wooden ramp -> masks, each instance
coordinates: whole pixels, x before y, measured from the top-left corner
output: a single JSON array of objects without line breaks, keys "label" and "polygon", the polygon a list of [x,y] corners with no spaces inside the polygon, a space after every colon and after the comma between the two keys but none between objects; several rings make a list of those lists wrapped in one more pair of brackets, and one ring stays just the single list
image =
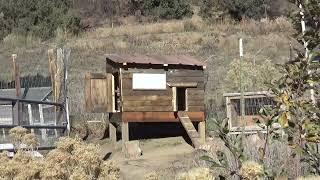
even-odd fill
[{"label": "wooden ramp", "polygon": [[179,111],[177,114],[179,119],[186,131],[192,142],[194,147],[198,149],[201,144],[200,137],[200,135],[195,128],[192,122],[185,111]]}]

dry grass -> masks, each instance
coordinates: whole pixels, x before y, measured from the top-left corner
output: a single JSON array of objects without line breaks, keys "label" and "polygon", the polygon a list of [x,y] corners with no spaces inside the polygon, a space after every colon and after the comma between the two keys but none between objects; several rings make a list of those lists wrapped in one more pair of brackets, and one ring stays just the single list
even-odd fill
[{"label": "dry grass", "polygon": [[183,173],[177,175],[175,179],[178,180],[214,180],[214,179],[211,172],[208,168],[193,168],[195,169],[191,169],[187,172]]},{"label": "dry grass", "polygon": [[[104,162],[100,157],[98,153],[100,148],[94,144],[88,144],[78,139],[74,139],[65,137],[58,140],[57,144],[57,148],[49,152],[44,159],[37,159],[31,155],[31,151],[19,149],[11,161],[4,153],[0,154],[0,158],[1,162],[0,167],[0,179],[59,179],[63,180],[72,179],[94,179],[117,180],[120,178],[120,171],[113,162],[108,161]],[[25,139],[31,144],[35,143],[33,134],[27,134],[25,129],[19,127],[10,131],[12,137],[16,139],[23,139],[22,144]]]},{"label": "dry grass", "polygon": [[242,179],[249,180],[259,180],[260,178],[264,173],[263,166],[253,161],[247,161],[243,163],[241,168],[240,171],[240,175],[244,178]]},{"label": "dry grass", "polygon": [[159,180],[159,176],[156,172],[152,172],[147,174],[146,174],[144,179],[147,180]]},{"label": "dry grass", "polygon": [[[23,42],[13,48],[9,40],[2,42],[0,50],[0,74],[1,78],[11,79],[11,62],[10,58],[12,53],[17,53],[22,75],[25,75],[38,73],[48,75],[48,70],[47,49],[50,47],[56,47],[62,43],[72,47],[71,60],[69,66],[69,89],[71,114],[84,113],[84,95],[83,91],[84,83],[84,75],[87,71],[94,72],[105,72],[105,68],[104,54],[109,53],[134,53],[157,54],[187,54],[192,55],[207,62],[208,81],[206,92],[206,100],[220,107],[222,103],[222,93],[229,90],[224,85],[225,81],[225,74],[230,63],[238,57],[238,38],[243,36],[244,40],[245,54],[249,57],[256,56],[256,62],[263,62],[266,58],[275,63],[281,63],[288,59],[289,49],[290,35],[293,31],[290,22],[284,18],[279,18],[275,20],[267,20],[263,22],[248,20],[238,23],[228,20],[211,24],[204,23],[198,16],[194,16],[190,19],[186,19],[178,21],[170,21],[154,23],[121,25],[113,28],[109,27],[102,27],[90,32],[84,33],[78,37],[71,38],[62,34],[57,31],[58,37],[50,41],[44,42],[33,41],[32,46],[28,46],[27,43]],[[90,121],[94,117],[88,117]]]},{"label": "dry grass", "polygon": [[320,178],[320,176],[309,176],[305,177],[299,177],[298,180],[319,180]]}]

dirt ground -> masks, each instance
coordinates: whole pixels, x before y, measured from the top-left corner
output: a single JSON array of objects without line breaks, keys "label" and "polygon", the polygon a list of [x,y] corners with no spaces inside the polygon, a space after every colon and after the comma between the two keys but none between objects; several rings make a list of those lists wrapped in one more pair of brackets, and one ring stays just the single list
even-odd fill
[{"label": "dirt ground", "polygon": [[177,173],[184,172],[193,167],[198,166],[198,152],[181,137],[172,137],[170,138],[153,139],[143,140],[140,141],[140,145],[143,152],[142,156],[136,159],[126,159],[121,151],[121,141],[117,142],[117,144],[113,145],[107,141],[99,142],[101,146],[101,155],[104,159],[113,160],[119,166],[124,180],[143,180],[147,174],[155,172],[159,175],[160,179],[167,180],[174,179]]}]

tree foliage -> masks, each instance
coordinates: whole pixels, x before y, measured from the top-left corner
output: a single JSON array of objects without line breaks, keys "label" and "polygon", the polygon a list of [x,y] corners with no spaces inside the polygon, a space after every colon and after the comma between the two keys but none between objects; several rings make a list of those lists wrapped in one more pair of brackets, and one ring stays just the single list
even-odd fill
[{"label": "tree foliage", "polygon": [[[246,57],[242,60],[241,79],[242,85],[245,91],[252,91],[265,89],[268,87],[265,85],[271,83],[272,79],[277,76],[278,76],[277,70],[274,65],[271,61],[267,59],[261,62],[254,64],[253,62],[254,57],[250,58]],[[225,83],[226,88],[230,91],[239,91],[240,87],[240,68],[239,61],[240,60],[236,59],[229,65],[228,70],[226,76],[226,85]]]},{"label": "tree foliage", "polygon": [[291,4],[286,0],[201,0],[200,7],[200,16],[206,19],[211,20],[215,20],[227,17],[230,17],[236,20],[240,20],[243,18],[247,18],[260,19],[266,17],[275,17],[284,15],[285,16],[289,14],[291,8]]},{"label": "tree foliage", "polygon": [[166,19],[180,19],[186,16],[191,16],[193,13],[191,9],[190,3],[187,2],[189,1],[179,0],[143,0],[142,3],[142,8],[141,10],[143,14],[149,16],[153,16],[157,18]]},{"label": "tree foliage", "polygon": [[[320,156],[316,149],[318,143],[320,143],[320,111],[319,106],[310,100],[311,91],[314,91],[315,96],[319,95],[320,72],[319,74],[320,65],[318,61],[314,61],[315,55],[319,55],[318,45],[320,44],[319,30],[320,24],[320,4],[318,0],[302,0],[295,2],[298,8],[301,4],[302,9],[298,9],[293,18],[297,32],[295,35],[298,41],[303,45],[307,45],[309,53],[302,53],[298,52],[298,56],[292,59],[281,67],[282,72],[282,77],[272,84],[271,89],[275,96],[276,106],[270,109],[268,113],[263,112],[269,120],[269,126],[273,123],[279,123],[281,127],[288,137],[288,142],[294,151],[294,156],[297,154],[301,156],[300,160],[308,164],[310,173],[320,174]],[[299,11],[302,10],[305,16],[304,19],[306,23],[307,29],[304,34],[301,30],[301,26],[300,21],[302,17]]]},{"label": "tree foliage", "polygon": [[200,14],[203,18],[208,19],[214,19],[224,17],[225,15],[229,15],[233,18],[237,20],[241,20],[244,17],[258,19],[265,17],[269,6],[268,2],[270,1],[268,0],[202,0],[201,3],[200,10]]},{"label": "tree foliage", "polygon": [[61,28],[66,32],[76,34],[80,31],[80,20],[77,16],[73,15],[70,11],[71,4],[69,0],[54,0],[56,1],[48,0],[0,0],[0,39],[11,33],[16,33],[24,35],[30,35],[37,36],[43,39],[46,39],[54,36],[55,31],[59,28]]}]

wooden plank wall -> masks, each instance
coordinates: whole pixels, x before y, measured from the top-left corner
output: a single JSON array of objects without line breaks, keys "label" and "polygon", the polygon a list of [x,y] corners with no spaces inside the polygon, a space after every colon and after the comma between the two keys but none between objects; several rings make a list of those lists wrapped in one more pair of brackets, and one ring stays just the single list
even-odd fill
[{"label": "wooden plank wall", "polygon": [[181,82],[185,83],[192,82],[196,82],[198,87],[194,88],[187,88],[187,101],[188,111],[192,112],[203,111],[204,111],[204,88],[205,90],[204,74],[203,70],[197,70],[179,69],[175,69],[173,70],[168,70],[167,73],[167,82],[170,83],[181,83]]},{"label": "wooden plank wall", "polygon": [[139,111],[173,111],[172,100],[172,92],[171,88],[167,86],[167,90],[132,90],[132,79],[133,73],[153,73],[158,74],[166,72],[162,69],[130,69],[122,71],[122,94],[123,104],[122,104],[124,112]]},{"label": "wooden plank wall", "polygon": [[195,88],[187,88],[188,104],[188,111],[195,112],[200,111],[204,111],[204,74],[202,70],[173,69],[166,70],[162,69],[128,69],[123,71],[122,72],[122,90],[123,104],[122,104],[124,112],[145,111],[173,111],[173,106],[172,102],[173,96],[172,88],[167,85],[167,90],[132,90],[132,77],[133,73],[167,73],[167,83],[195,82],[199,85]]}]

